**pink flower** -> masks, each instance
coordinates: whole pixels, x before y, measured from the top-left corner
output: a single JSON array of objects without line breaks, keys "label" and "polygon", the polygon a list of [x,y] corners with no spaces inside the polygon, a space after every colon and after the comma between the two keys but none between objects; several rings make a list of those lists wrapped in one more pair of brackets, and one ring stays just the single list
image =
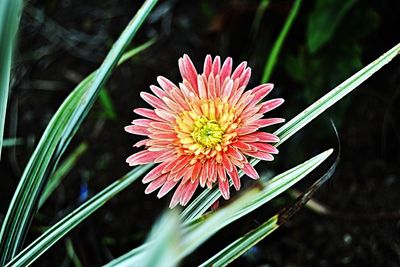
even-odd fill
[{"label": "pink flower", "polygon": [[125,127],[126,131],[133,134],[146,136],[147,138],[136,143],[135,147],[145,146],[145,150],[141,151],[130,156],[126,161],[131,166],[152,163],[159,163],[143,179],[143,183],[150,183],[145,191],[146,195],[160,188],[157,196],[161,198],[173,188],[178,185],[170,204],[171,208],[179,204],[186,205],[193,195],[198,186],[211,188],[216,182],[222,195],[226,199],[230,198],[229,185],[230,178],[237,191],[241,185],[237,170],[240,169],[251,178],[259,179],[258,173],[248,161],[247,156],[269,161],[274,160],[272,155],[279,152],[271,143],[279,141],[278,136],[258,130],[264,127],[283,122],[281,118],[273,118],[263,119],[265,113],[277,107],[283,103],[284,99],[274,99],[259,103],[273,88],[273,84],[262,84],[250,90],[244,91],[251,75],[251,71],[246,62],[242,62],[232,73],[232,58],[227,58],[222,65],[218,55],[213,61],[209,54],[205,59],[203,73],[199,75],[188,55],[184,55],[179,61],[179,67],[183,80],[178,86],[162,76],[157,78],[160,87],[151,84],[150,88],[154,95],[146,92],[141,92],[141,97],[155,109],[138,108],[133,111],[144,118],[132,120],[132,125]]}]

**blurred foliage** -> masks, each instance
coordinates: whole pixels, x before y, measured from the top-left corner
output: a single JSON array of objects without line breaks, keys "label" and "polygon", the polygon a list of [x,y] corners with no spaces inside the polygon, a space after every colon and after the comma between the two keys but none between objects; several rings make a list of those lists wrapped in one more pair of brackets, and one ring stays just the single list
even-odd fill
[{"label": "blurred foliage", "polygon": [[[286,54],[283,64],[287,74],[296,82],[302,85],[304,89],[304,97],[307,103],[311,103],[330,88],[332,88],[347,77],[363,66],[362,59],[363,48],[362,43],[363,38],[370,34],[377,28],[379,21],[379,16],[373,9],[367,6],[363,6],[359,3],[355,1],[332,1],[318,0],[308,16],[307,25],[306,44],[300,46],[294,54]],[[340,126],[342,117],[351,100],[348,98],[336,108],[334,117]]]}]

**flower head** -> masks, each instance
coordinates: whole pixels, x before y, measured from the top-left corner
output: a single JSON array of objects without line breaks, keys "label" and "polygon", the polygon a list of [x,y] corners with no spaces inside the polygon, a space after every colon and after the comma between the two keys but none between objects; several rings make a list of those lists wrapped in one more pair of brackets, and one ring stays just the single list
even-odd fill
[{"label": "flower head", "polygon": [[132,155],[126,160],[131,166],[150,163],[160,163],[143,178],[143,183],[150,183],[145,191],[146,195],[160,188],[157,196],[161,198],[178,184],[169,206],[174,208],[177,204],[186,205],[193,195],[198,186],[211,188],[214,184],[218,184],[220,192],[225,199],[229,199],[229,178],[233,183],[234,187],[239,191],[241,185],[238,173],[239,168],[251,178],[255,179],[259,178],[258,173],[248,161],[248,156],[268,161],[274,160],[272,154],[278,153],[277,149],[270,144],[280,140],[274,135],[258,129],[274,124],[284,122],[279,118],[273,118],[263,119],[264,114],[282,104],[284,99],[276,99],[260,102],[273,88],[273,84],[262,84],[250,90],[245,91],[251,75],[251,71],[246,62],[241,63],[232,73],[232,58],[227,58],[222,65],[219,56],[213,59],[209,55],[205,58],[203,73],[199,74],[188,56],[184,55],[179,61],[179,67],[183,80],[178,86],[164,77],[157,77],[159,86],[151,85],[150,88],[154,95],[146,92],[141,92],[141,97],[155,109],[138,108],[133,111],[144,118],[132,120],[132,125],[125,127],[127,132],[148,137],[136,143],[135,147],[145,146],[145,150],[139,152]]}]

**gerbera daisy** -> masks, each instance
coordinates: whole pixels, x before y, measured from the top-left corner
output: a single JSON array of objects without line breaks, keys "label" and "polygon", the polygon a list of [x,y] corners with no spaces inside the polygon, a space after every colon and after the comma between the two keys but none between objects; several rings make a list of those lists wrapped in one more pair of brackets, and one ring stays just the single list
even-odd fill
[{"label": "gerbera daisy", "polygon": [[219,55],[212,60],[209,54],[205,59],[203,73],[199,75],[188,55],[184,55],[179,61],[179,67],[183,81],[177,86],[166,78],[161,76],[157,78],[159,86],[151,85],[150,88],[154,95],[146,92],[141,92],[141,97],[155,109],[138,108],[133,111],[144,118],[132,120],[132,125],[125,127],[126,131],[133,134],[146,136],[147,138],[136,143],[134,147],[144,146],[146,149],[130,156],[126,161],[131,166],[152,163],[159,163],[143,179],[143,183],[150,183],[145,190],[146,195],[160,188],[157,196],[161,198],[178,184],[170,204],[171,208],[179,204],[186,205],[193,195],[198,186],[211,188],[214,184],[218,184],[220,192],[225,199],[229,199],[229,178],[238,191],[241,185],[237,169],[241,169],[249,178],[259,179],[258,173],[248,161],[248,157],[254,157],[262,160],[271,161],[278,150],[270,144],[279,141],[278,136],[258,130],[264,127],[283,122],[281,118],[273,118],[263,119],[265,113],[277,107],[283,103],[284,99],[276,99],[260,102],[273,88],[273,84],[262,84],[250,90],[245,91],[251,75],[251,71],[246,62],[242,62],[232,73],[232,59],[228,57],[221,66],[221,61]]}]

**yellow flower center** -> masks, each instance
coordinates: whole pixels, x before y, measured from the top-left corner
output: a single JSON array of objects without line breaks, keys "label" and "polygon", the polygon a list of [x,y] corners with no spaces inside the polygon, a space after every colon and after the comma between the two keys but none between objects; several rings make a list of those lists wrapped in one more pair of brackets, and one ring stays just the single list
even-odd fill
[{"label": "yellow flower center", "polygon": [[204,116],[197,118],[194,123],[194,127],[193,131],[191,135],[195,141],[199,143],[208,148],[213,148],[222,141],[223,136],[224,132],[218,123],[214,120],[210,120]]},{"label": "yellow flower center", "polygon": [[179,144],[178,151],[179,155],[195,155],[189,164],[193,164],[198,160],[215,158],[218,163],[222,161],[222,156],[221,152],[227,150],[228,146],[237,135],[236,131],[241,119],[237,119],[234,108],[227,102],[223,101],[219,98],[213,99],[201,99],[190,103],[190,109],[180,113],[175,122],[175,130],[177,134]]}]

